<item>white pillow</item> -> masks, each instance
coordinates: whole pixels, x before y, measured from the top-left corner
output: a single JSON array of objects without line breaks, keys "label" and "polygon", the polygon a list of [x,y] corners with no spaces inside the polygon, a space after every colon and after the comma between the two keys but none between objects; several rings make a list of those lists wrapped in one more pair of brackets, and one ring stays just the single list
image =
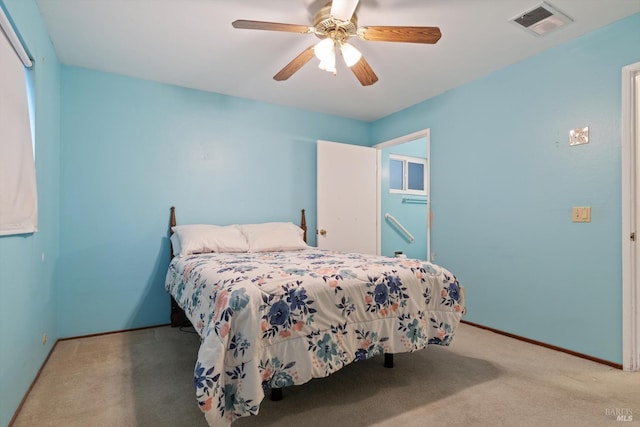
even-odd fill
[{"label": "white pillow", "polygon": [[179,255],[187,255],[195,253],[220,252],[248,252],[248,244],[246,239],[240,230],[237,225],[221,226],[202,224],[196,224],[194,225],[181,225],[173,227],[174,235],[178,236],[180,248]]},{"label": "white pillow", "polygon": [[170,237],[171,247],[172,245],[173,256],[177,256],[180,255],[181,249],[180,244],[180,240],[177,234],[173,233]]},{"label": "white pillow", "polygon": [[304,242],[303,237],[304,231],[296,225],[290,222],[270,222],[272,223],[253,224],[239,225],[240,228],[247,240],[250,252],[285,251],[307,249],[308,245]]}]

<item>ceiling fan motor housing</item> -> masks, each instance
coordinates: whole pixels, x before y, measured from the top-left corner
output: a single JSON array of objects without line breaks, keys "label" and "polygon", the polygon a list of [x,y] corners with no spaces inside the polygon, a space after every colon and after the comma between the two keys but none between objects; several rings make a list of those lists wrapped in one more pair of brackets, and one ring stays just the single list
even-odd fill
[{"label": "ceiling fan motor housing", "polygon": [[319,9],[315,14],[313,20],[313,25],[319,38],[323,38],[328,36],[333,39],[337,39],[342,42],[357,34],[357,15],[354,13],[349,21],[341,21],[331,16],[331,3]]}]

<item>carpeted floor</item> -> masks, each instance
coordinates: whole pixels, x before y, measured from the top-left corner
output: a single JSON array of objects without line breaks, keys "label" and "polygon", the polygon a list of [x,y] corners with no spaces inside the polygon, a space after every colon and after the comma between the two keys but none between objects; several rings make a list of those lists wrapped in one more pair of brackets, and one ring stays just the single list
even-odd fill
[{"label": "carpeted floor", "polygon": [[[314,380],[304,385],[285,389],[282,402],[262,401],[259,416],[237,420],[233,425],[237,427],[261,426],[421,426],[545,426],[607,426],[640,424],[640,373],[629,373],[462,324],[450,348],[433,347],[411,354],[395,354],[395,368],[384,369],[381,357],[353,364],[327,378]],[[76,426],[108,427],[125,426],[207,426],[204,418],[198,409],[192,384],[192,375],[200,339],[195,333],[166,327],[148,329],[58,342],[14,424],[15,427]]]}]

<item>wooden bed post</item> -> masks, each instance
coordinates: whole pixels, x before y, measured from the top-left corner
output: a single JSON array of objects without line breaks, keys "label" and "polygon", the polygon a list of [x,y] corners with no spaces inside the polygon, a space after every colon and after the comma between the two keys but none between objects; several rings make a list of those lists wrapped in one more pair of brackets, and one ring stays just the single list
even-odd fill
[{"label": "wooden bed post", "polygon": [[[173,205],[170,209],[170,220],[169,235],[170,237],[173,233],[173,232],[172,228],[177,225],[176,221],[175,208]],[[169,242],[170,254],[170,259],[173,259],[173,249],[171,241]]]},{"label": "wooden bed post", "polygon": [[303,237],[304,242],[306,243],[307,241],[307,229],[305,213],[305,209],[302,209],[301,212],[301,223],[300,227],[302,228],[304,232]]}]

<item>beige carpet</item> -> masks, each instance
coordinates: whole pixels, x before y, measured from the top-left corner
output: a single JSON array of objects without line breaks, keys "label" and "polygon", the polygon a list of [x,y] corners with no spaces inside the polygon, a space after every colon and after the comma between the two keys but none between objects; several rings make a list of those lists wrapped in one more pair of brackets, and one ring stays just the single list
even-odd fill
[{"label": "beige carpet", "polygon": [[[396,355],[394,369],[383,368],[381,358],[355,363],[328,378],[314,380],[304,385],[285,389],[284,399],[278,403],[264,399],[258,416],[235,421],[234,426],[417,426],[620,426],[616,413],[632,420],[621,425],[640,425],[640,373],[629,373],[462,324],[450,348],[433,347],[411,354]],[[192,385],[192,374],[199,343],[198,335],[167,327],[150,329],[63,341],[58,343],[16,420],[15,427],[76,426],[207,426],[203,416],[198,410]]]}]

